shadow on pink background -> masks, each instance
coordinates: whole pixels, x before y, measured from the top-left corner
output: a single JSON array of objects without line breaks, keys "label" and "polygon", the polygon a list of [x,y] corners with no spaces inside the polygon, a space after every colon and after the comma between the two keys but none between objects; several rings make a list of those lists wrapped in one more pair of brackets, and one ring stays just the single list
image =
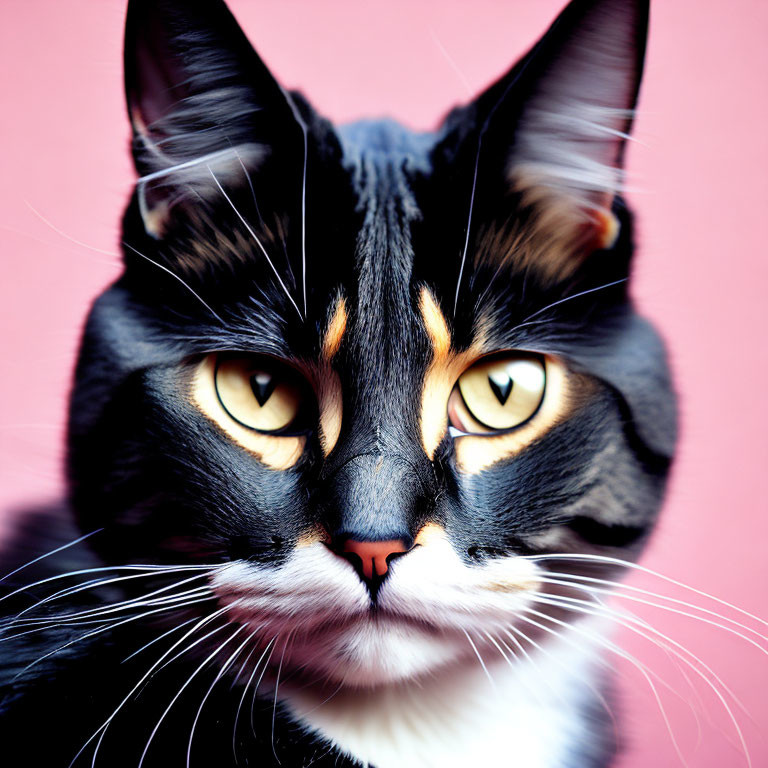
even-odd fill
[{"label": "shadow on pink background", "polygon": [[[764,229],[768,198],[768,4],[761,0],[655,0],[647,71],[629,164],[631,201],[638,213],[640,248],[633,291],[641,308],[665,331],[682,403],[683,439],[665,512],[643,564],[768,618],[768,473],[768,346],[765,342],[768,259]],[[0,524],[21,504],[52,498],[61,492],[62,430],[74,352],[88,302],[118,271],[118,223],[132,180],[121,86],[122,0],[4,0],[0,14],[0,260],[0,325],[4,347],[0,362]],[[431,128],[450,105],[465,99],[505,70],[540,34],[560,7],[561,0],[374,2],[232,1],[231,6],[259,51],[285,85],[301,87],[320,111],[337,121],[387,114],[418,128]],[[747,765],[738,736],[720,699],[695,671],[684,667],[693,688],[666,655],[624,630],[616,638],[639,662],[613,661],[621,669],[619,703],[627,749],[620,768],[682,766],[645,673],[653,681],[680,749],[692,768]],[[768,745],[759,730],[768,712],[768,659],[751,644],[713,626],[627,601],[628,608],[698,656],[725,685],[741,700],[755,724],[723,693],[744,733],[755,766],[768,765]],[[629,583],[719,610],[723,607],[647,576]]]}]

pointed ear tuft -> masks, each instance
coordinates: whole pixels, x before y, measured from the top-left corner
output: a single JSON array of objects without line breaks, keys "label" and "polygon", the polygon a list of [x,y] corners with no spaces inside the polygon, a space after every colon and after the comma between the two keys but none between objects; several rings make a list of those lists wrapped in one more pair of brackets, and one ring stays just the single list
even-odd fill
[{"label": "pointed ear tuft", "polygon": [[509,155],[507,169],[509,180],[515,190],[522,193],[523,201],[551,194],[569,214],[575,237],[583,236],[584,227],[591,230],[590,246],[607,247],[616,239],[618,223],[610,212],[614,197],[621,191],[623,182],[622,159],[642,74],[648,19],[648,0],[573,0],[522,64],[516,90],[522,100],[512,150]]},{"label": "pointed ear tuft", "polygon": [[[125,49],[125,85],[128,110],[133,130],[133,156],[140,178],[138,186],[139,207],[148,234],[162,238],[174,209],[186,200],[209,198],[217,193],[218,185],[245,184],[271,152],[276,141],[300,130],[287,96],[259,58],[222,0],[130,0],[126,22]],[[301,147],[300,135],[294,144]]]},{"label": "pointed ear tuft", "polygon": [[547,283],[558,282],[573,275],[591,252],[613,248],[620,239],[619,206],[613,203],[624,187],[623,157],[642,75],[648,20],[648,0],[573,0],[529,53],[471,104],[450,114],[433,155],[439,172],[460,180],[472,179],[468,242],[473,244],[475,267],[489,267],[492,275],[502,265],[519,269],[532,268]]}]

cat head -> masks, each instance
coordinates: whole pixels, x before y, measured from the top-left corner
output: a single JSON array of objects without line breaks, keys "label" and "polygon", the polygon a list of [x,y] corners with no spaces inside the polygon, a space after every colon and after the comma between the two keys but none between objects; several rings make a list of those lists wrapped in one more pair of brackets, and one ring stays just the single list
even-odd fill
[{"label": "cat head", "polygon": [[386,120],[333,127],[301,95],[285,91],[267,70],[222,2],[130,0],[126,31],[125,70],[133,155],[139,178],[123,221],[124,274],[95,302],[85,332],[71,405],[69,477],[73,506],[84,530],[104,526],[100,553],[111,562],[217,563],[209,583],[230,621],[249,624],[262,638],[292,637],[285,664],[308,676],[366,686],[408,678],[472,655],[471,634],[499,632],[549,590],[546,577],[564,562],[553,555],[634,558],[655,523],[675,444],[675,409],[662,342],[649,324],[635,313],[627,292],[634,243],[632,217],[622,197],[622,161],[641,77],[648,13],[644,0],[574,0],[520,62],[472,102],[451,112],[435,133],[415,134]]}]

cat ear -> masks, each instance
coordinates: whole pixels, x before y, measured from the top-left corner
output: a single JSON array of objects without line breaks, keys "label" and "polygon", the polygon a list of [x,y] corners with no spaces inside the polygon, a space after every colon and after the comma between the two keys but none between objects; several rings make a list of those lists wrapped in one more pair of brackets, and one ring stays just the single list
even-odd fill
[{"label": "cat ear", "polygon": [[[618,223],[611,210],[614,198],[622,190],[622,161],[642,73],[648,21],[648,0],[573,0],[521,62],[477,99],[468,112],[475,128],[465,133],[466,154],[478,156],[477,186],[487,185],[497,195],[498,185],[488,178],[504,169],[503,189],[512,195],[525,231],[516,233],[518,242],[523,242],[556,272],[564,267],[562,259],[569,254],[611,247],[618,233]],[[453,119],[464,122],[468,116],[459,114]]]},{"label": "cat ear", "polygon": [[124,57],[127,106],[133,130],[133,158],[140,177],[137,187],[140,211],[148,234],[161,238],[173,208],[190,198],[206,198],[216,194],[219,184],[247,182],[247,174],[258,169],[279,142],[291,140],[297,131],[296,146],[302,146],[301,127],[293,103],[264,65],[222,0],[130,0],[127,13]]}]

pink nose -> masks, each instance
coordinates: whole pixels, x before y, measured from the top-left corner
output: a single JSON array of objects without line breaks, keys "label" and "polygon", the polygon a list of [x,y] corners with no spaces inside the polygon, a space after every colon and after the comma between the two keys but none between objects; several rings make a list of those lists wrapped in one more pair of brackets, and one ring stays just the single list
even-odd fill
[{"label": "pink nose", "polygon": [[343,545],[342,554],[348,553],[357,556],[362,563],[362,574],[369,581],[376,577],[381,577],[385,575],[388,569],[387,558],[392,555],[406,552],[407,548],[404,541],[400,539],[371,542],[362,542],[347,538]]}]

